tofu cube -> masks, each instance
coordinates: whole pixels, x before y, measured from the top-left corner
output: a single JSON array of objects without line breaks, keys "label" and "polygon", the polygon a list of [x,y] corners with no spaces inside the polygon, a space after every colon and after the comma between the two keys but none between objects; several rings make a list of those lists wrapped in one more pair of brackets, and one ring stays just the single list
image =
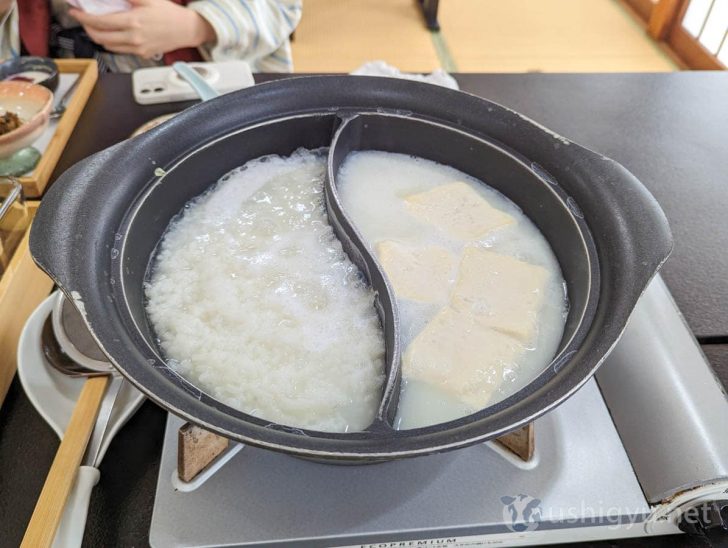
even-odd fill
[{"label": "tofu cube", "polygon": [[539,313],[544,303],[546,286],[549,278],[548,270],[540,266],[531,264],[506,255],[502,255],[482,248],[468,247],[464,252],[459,268],[458,277],[452,292],[451,305],[458,310],[465,311],[478,316],[483,323],[496,330],[528,343],[532,341],[537,332]]},{"label": "tofu cube", "polygon": [[402,359],[403,374],[406,379],[416,379],[434,386],[446,392],[476,410],[486,407],[506,377],[516,370],[519,357],[526,351],[525,347],[516,339],[488,327],[479,317],[464,310],[457,310],[451,307],[445,307],[431,320],[406,349]]},{"label": "tofu cube", "polygon": [[375,247],[377,255],[397,297],[423,303],[447,303],[457,261],[456,257],[448,250],[442,247],[434,245],[422,247],[415,247],[390,240],[386,240],[378,243]]},{"label": "tofu cube", "polygon": [[469,185],[463,182],[454,183],[438,186],[428,191],[410,195],[405,198],[405,205],[408,212],[418,220],[435,226],[452,237],[466,241],[477,240],[496,229],[514,223],[516,219],[494,207],[475,190]]}]

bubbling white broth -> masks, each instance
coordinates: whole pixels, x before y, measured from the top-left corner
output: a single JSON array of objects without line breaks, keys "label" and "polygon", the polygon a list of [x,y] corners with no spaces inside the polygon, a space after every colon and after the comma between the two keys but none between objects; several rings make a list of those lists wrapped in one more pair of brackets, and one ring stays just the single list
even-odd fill
[{"label": "bubbling white broth", "polygon": [[396,428],[407,429],[430,425],[465,416],[504,399],[532,381],[552,361],[562,337],[568,309],[565,285],[556,257],[542,234],[515,204],[487,185],[453,168],[408,155],[374,151],[351,152],[338,173],[338,189],[344,209],[382,265],[392,285],[399,305],[403,354],[402,369],[403,379]]},{"label": "bubbling white broth", "polygon": [[207,192],[191,201],[168,228],[161,243],[146,290],[148,315],[170,366],[195,385],[226,404],[266,420],[297,427],[332,432],[360,431],[373,421],[379,405],[384,377],[384,337],[374,305],[374,295],[355,266],[347,257],[328,222],[323,200],[324,154],[300,149],[288,158],[269,156],[254,160],[226,175]]}]

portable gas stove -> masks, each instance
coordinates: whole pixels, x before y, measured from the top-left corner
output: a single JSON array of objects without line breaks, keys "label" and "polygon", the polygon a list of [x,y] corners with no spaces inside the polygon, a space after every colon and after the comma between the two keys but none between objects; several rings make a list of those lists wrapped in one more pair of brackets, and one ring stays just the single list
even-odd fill
[{"label": "portable gas stove", "polygon": [[644,293],[619,344],[593,379],[562,405],[535,422],[536,449],[533,458],[524,462],[494,442],[442,454],[367,466],[324,465],[251,447],[235,446],[190,484],[181,483],[177,476],[177,432],[183,421],[173,416],[168,417],[149,541],[156,548],[172,546],[372,546],[376,547],[522,545],[673,534],[685,531],[713,534],[724,529],[728,511],[728,400],[659,275]]}]

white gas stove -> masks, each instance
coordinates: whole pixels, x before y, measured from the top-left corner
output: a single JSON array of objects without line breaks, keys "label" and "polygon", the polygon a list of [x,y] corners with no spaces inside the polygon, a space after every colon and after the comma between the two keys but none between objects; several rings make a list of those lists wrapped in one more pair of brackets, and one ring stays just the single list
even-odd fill
[{"label": "white gas stove", "polygon": [[593,379],[561,406],[535,422],[536,451],[531,461],[523,462],[494,442],[442,454],[373,465],[343,466],[320,464],[251,447],[235,446],[190,484],[177,479],[177,432],[183,421],[170,415],[167,424],[149,541],[156,548],[176,546],[369,546],[378,547],[526,545],[681,533],[681,529],[711,525],[710,534],[716,534],[728,512],[728,400],[659,275],[648,288],[635,310],[622,339]]}]

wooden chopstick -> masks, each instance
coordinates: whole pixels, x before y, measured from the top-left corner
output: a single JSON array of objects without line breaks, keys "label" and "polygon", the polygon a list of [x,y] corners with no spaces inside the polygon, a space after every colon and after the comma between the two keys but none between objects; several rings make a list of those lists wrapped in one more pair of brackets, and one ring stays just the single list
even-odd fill
[{"label": "wooden chopstick", "polygon": [[54,459],[22,541],[21,548],[46,548],[51,546],[79,467],[81,463],[94,427],[101,403],[111,378],[110,374],[86,379],[70,420]]}]

